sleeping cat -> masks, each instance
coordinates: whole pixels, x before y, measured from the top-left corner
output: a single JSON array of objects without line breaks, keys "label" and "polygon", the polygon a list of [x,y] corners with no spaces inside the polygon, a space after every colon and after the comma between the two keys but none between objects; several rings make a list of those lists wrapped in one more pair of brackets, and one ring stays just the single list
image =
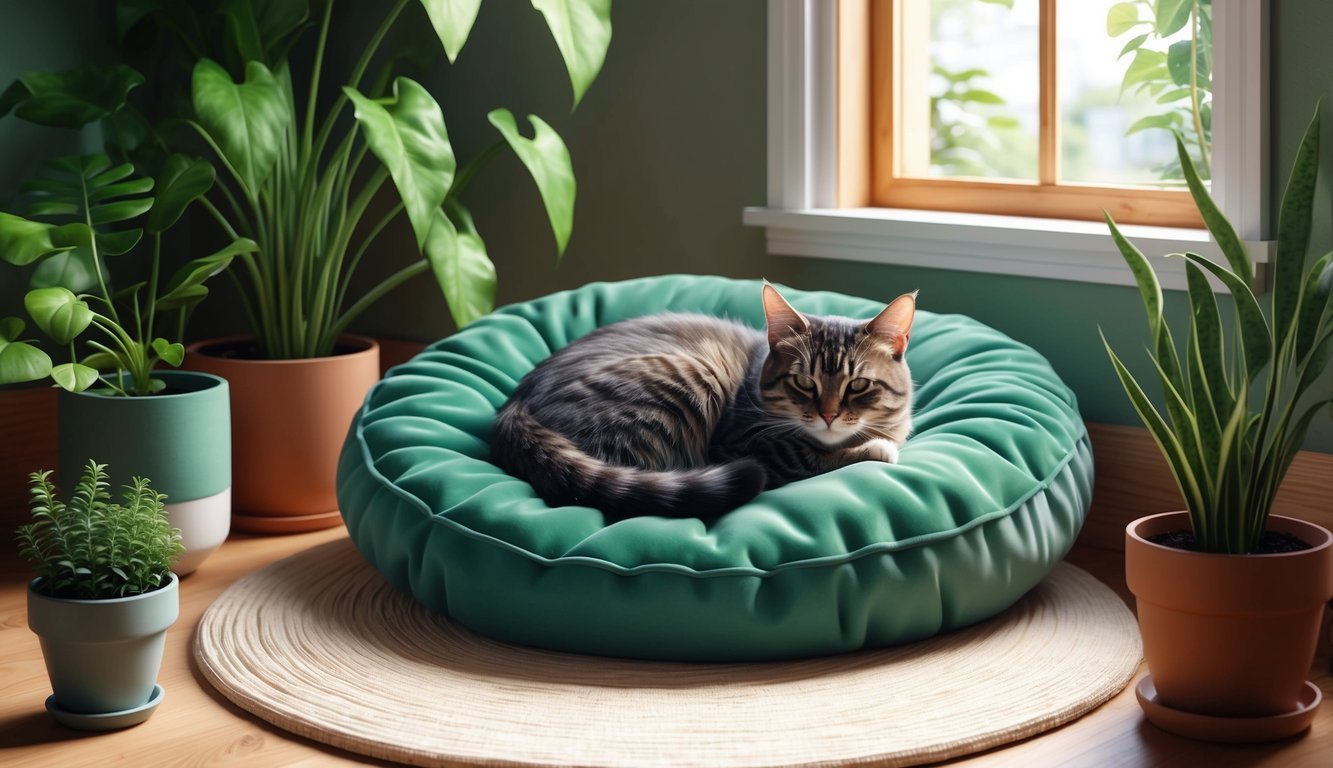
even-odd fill
[{"label": "sleeping cat", "polygon": [[715,518],[765,490],[862,460],[897,463],[899,447],[911,432],[912,379],[904,357],[915,309],[915,293],[900,296],[870,321],[804,315],[794,310],[772,285],[764,284],[762,298],[768,333],[728,320],[696,314],[666,314],[629,319],[598,329],[551,356],[526,375],[498,415],[492,443],[495,462],[512,475],[527,480],[550,505],[577,504],[598,507],[611,517],[650,515]]}]

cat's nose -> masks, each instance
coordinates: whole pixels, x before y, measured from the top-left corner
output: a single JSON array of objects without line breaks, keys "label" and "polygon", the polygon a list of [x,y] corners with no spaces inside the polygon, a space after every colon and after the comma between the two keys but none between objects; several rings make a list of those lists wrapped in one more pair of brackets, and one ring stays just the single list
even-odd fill
[{"label": "cat's nose", "polygon": [[821,413],[821,416],[825,422],[827,426],[831,426],[832,422],[837,418],[838,414],[836,411],[832,413]]}]

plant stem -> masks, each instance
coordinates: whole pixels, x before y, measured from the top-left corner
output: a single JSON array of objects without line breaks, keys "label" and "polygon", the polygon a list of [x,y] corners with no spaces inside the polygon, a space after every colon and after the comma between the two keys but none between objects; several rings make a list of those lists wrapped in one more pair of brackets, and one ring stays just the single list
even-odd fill
[{"label": "plant stem", "polygon": [[333,0],[327,0],[319,34],[309,86],[305,124],[303,128],[303,138],[306,157],[310,159],[310,151],[313,145],[313,127],[316,117],[317,97],[322,68],[332,14]]},{"label": "plant stem", "polygon": [[148,293],[147,331],[146,335],[141,331],[141,342],[146,338],[150,338],[154,336],[156,308],[156,296],[158,287],[162,237],[160,233],[155,233],[153,246]]},{"label": "plant stem", "polygon": [[393,289],[410,279],[428,270],[430,264],[424,259],[420,259],[401,269],[382,282],[366,294],[338,318],[325,341],[330,344],[345,331],[352,321],[376,301]]},{"label": "plant stem", "polygon": [[1199,99],[1198,76],[1198,51],[1200,24],[1198,0],[1193,0],[1191,9],[1190,74],[1190,92],[1193,120],[1200,151],[1200,157],[1204,175],[1211,180],[1211,169],[1210,152],[1205,139]]}]

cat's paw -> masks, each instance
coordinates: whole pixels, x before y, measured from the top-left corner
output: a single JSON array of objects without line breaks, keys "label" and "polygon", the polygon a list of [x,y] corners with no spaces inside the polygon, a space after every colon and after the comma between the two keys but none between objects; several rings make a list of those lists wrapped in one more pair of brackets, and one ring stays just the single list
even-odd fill
[{"label": "cat's paw", "polygon": [[890,440],[882,438],[875,438],[866,442],[860,449],[863,459],[896,464],[899,458],[899,449],[898,444]]}]

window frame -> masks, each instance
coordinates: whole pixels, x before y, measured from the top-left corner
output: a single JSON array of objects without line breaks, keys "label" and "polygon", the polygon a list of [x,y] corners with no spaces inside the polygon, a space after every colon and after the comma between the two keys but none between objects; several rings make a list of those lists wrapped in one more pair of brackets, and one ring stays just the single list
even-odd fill
[{"label": "window frame", "polygon": [[[765,228],[769,253],[1127,285],[1135,284],[1103,223],[1016,215],[873,207],[870,136],[870,21],[875,4],[890,0],[768,0],[768,164],[767,206],[744,209],[743,223]],[[1214,45],[1213,100],[1213,196],[1258,263],[1254,287],[1263,291],[1272,244],[1269,240],[1268,127],[1268,4],[1237,0],[1213,0]],[[1189,251],[1226,263],[1220,251],[1203,228],[1127,224],[1123,229],[1148,255]],[[1171,259],[1157,264],[1165,288],[1185,288],[1183,260]]]}]

